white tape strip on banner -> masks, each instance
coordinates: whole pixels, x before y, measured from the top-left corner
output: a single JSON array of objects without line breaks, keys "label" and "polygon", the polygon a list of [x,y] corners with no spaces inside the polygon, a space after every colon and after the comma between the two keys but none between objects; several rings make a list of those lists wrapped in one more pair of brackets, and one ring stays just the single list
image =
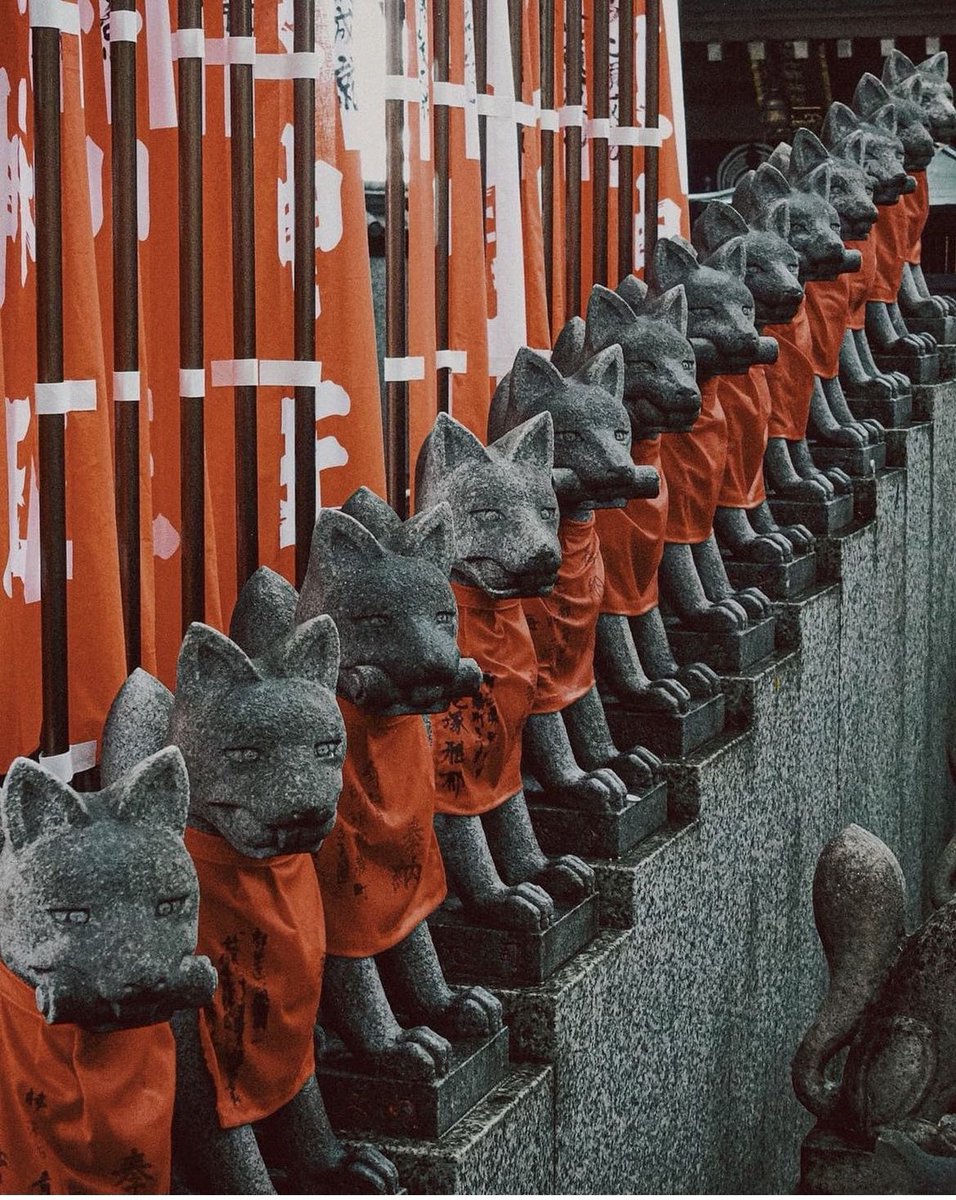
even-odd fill
[{"label": "white tape strip on banner", "polygon": [[541,111],[535,105],[517,101],[513,104],[513,114],[515,121],[519,124],[526,126],[536,126]]},{"label": "white tape strip on banner", "polygon": [[171,50],[173,59],[203,59],[205,55],[205,40],[203,28],[181,28],[171,33],[170,40]]},{"label": "white tape strip on banner", "polygon": [[421,100],[422,93],[421,84],[418,79],[401,75],[386,75],[384,81],[384,99],[389,100],[394,100],[412,102],[417,102]]},{"label": "white tape strip on banner", "polygon": [[489,117],[496,117],[510,120],[514,119],[514,101],[504,96],[480,94],[476,97],[478,115]]},{"label": "white tape strip on banner", "polygon": [[66,0],[29,0],[29,23],[32,28],[54,28],[65,34],[80,35],[79,7],[77,3],[71,3]]},{"label": "white tape strip on banner", "polygon": [[97,406],[96,387],[95,380],[66,380],[61,382],[37,383],[35,387],[36,413],[40,415],[59,415],[71,412],[95,411]]},{"label": "white tape strip on banner", "polygon": [[274,80],[284,80],[300,78],[319,78],[322,67],[322,56],[316,52],[292,52],[288,53],[257,53],[255,57],[255,75],[257,79]]},{"label": "white tape strip on banner", "polygon": [[423,356],[409,356],[394,358],[385,357],[384,362],[384,382],[408,382],[422,380],[425,376],[425,361]]},{"label": "white tape strip on banner", "polygon": [[611,130],[610,144],[618,146],[644,147],[653,146],[660,147],[662,143],[662,134],[660,129],[629,126],[621,126]]},{"label": "white tape strip on banner", "polygon": [[205,394],[205,369],[179,369],[179,394],[181,398],[202,398]]},{"label": "white tape strip on banner", "polygon": [[453,108],[464,108],[467,98],[464,84],[458,84],[447,81],[435,81],[432,88],[433,101],[435,105]]},{"label": "white tape strip on banner", "polygon": [[467,372],[467,351],[446,349],[436,351],[436,369],[446,368],[453,374],[463,374]]},{"label": "white tape strip on banner", "polygon": [[558,109],[559,121],[560,128],[571,127],[583,127],[585,118],[583,105],[565,105]]},{"label": "white tape strip on banner", "polygon": [[307,360],[259,360],[259,382],[264,386],[318,388],[321,383],[321,361]]},{"label": "white tape strip on banner", "polygon": [[587,121],[586,126],[587,136],[592,139],[600,139],[609,140],[611,135],[611,123],[609,118],[594,118]]},{"label": "white tape strip on banner", "polygon": [[554,109],[541,109],[539,115],[541,131],[546,131],[557,132],[560,127],[560,116],[558,110]]},{"label": "white tape strip on banner", "polygon": [[96,753],[96,741],[91,741],[71,745],[67,751],[61,754],[48,756],[41,753],[39,757],[40,764],[62,782],[68,783],[79,773],[90,769],[95,765]]},{"label": "white tape strip on banner", "polygon": [[215,360],[211,362],[211,381],[213,387],[256,386],[259,381],[259,359],[252,358],[233,360]]},{"label": "white tape strip on banner", "polygon": [[236,65],[255,66],[256,62],[255,38],[251,36],[228,36],[221,38],[207,38],[205,42],[205,55],[208,65]]},{"label": "white tape strip on banner", "polygon": [[109,19],[109,42],[136,42],[139,29],[139,19],[137,14],[134,10],[111,9]]},{"label": "white tape strip on banner", "polygon": [[127,371],[113,372],[113,402],[139,402],[141,397],[141,379],[139,370]]}]

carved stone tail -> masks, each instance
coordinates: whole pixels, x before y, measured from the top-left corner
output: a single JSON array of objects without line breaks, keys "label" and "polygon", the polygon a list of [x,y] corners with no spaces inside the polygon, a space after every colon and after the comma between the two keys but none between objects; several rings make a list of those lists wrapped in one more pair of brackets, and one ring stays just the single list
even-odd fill
[{"label": "carved stone tail", "polygon": [[115,697],[104,727],[101,767],[102,788],[106,788],[121,778],[136,765],[166,745],[173,700],[172,693],[157,679],[138,667],[126,680]]},{"label": "carved stone tail", "polygon": [[857,825],[850,825],[823,847],[816,869],[813,890],[815,921],[828,966],[829,986],[817,1017],[800,1044],[792,1064],[793,1085],[799,1101],[815,1116],[825,1119],[835,1110],[840,1094],[840,1083],[826,1079],[826,1067],[836,1054],[851,1041],[865,1009],[897,953],[905,932],[905,883],[897,859],[882,841]]}]

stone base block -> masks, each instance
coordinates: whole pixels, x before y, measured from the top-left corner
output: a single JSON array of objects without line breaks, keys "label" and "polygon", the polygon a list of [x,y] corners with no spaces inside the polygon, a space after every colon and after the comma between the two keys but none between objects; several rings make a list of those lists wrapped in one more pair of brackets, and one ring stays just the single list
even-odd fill
[{"label": "stone base block", "polygon": [[725,558],[725,565],[729,579],[735,588],[757,587],[772,599],[789,599],[813,587],[816,580],[816,557],[813,551],[798,555],[788,562],[760,563]]},{"label": "stone base block", "polygon": [[810,442],[810,449],[813,460],[821,470],[836,466],[852,476],[871,476],[884,467],[886,460],[886,449],[885,442],[859,447],[841,447],[825,445],[818,442]]},{"label": "stone base block", "polygon": [[605,710],[615,743],[621,747],[640,743],[662,758],[684,758],[723,730],[725,715],[723,693],[706,699],[692,699],[686,712],[674,714],[633,712],[613,703],[605,703]]},{"label": "stone base block", "polygon": [[852,494],[839,494],[830,499],[809,501],[770,497],[769,502],[775,520],[781,525],[796,524],[803,524],[817,536],[829,536],[852,523],[854,516],[854,503]]},{"label": "stone base block", "polygon": [[509,1034],[507,1028],[485,1040],[452,1043],[451,1067],[445,1076],[427,1081],[406,1079],[364,1070],[339,1041],[333,1040],[323,1050],[317,1062],[317,1076],[330,1120],[337,1130],[356,1136],[360,1134],[395,1134],[408,1137],[439,1137],[452,1127],[502,1081],[509,1069]]},{"label": "stone base block", "polygon": [[775,651],[775,622],[772,616],[762,620],[753,622],[744,629],[725,633],[702,633],[688,629],[678,624],[668,627],[668,640],[679,663],[705,662],[718,672],[734,672],[746,669]]},{"label": "stone base block", "polygon": [[936,382],[939,378],[940,361],[938,352],[924,354],[896,355],[874,354],[877,365],[882,371],[902,371],[914,384]]},{"label": "stone base block", "polygon": [[956,378],[956,339],[952,342],[938,344],[939,364],[939,377],[941,381],[947,381]]},{"label": "stone base block", "polygon": [[804,1194],[909,1194],[914,1190],[908,1172],[891,1155],[848,1142],[831,1132],[815,1127],[806,1137],[801,1148],[799,1193]]},{"label": "stone base block", "polygon": [[956,339],[956,318],[949,316],[944,317],[920,317],[908,318],[904,321],[910,333],[927,333],[932,335],[938,343],[953,343]]},{"label": "stone base block", "polygon": [[665,823],[667,814],[667,785],[662,781],[639,795],[629,797],[625,808],[617,813],[598,814],[586,813],[537,801],[529,802],[529,809],[535,833],[542,848],[548,855],[573,854],[588,858],[615,859],[626,853]]},{"label": "stone base block", "polygon": [[518,1066],[468,1114],[438,1140],[425,1140],[402,1137],[374,1138],[376,1144],[396,1164],[403,1187],[415,1195],[535,1194],[546,1195],[554,1193],[554,1123],[553,1070],[548,1066],[529,1064]]},{"label": "stone base block", "polygon": [[542,982],[596,935],[598,928],[599,904],[597,896],[591,896],[572,908],[558,908],[555,922],[542,932],[503,930],[473,924],[465,917],[457,901],[449,899],[428,920],[430,932],[446,976],[454,982],[513,985],[534,984]]},{"label": "stone base block", "polygon": [[905,395],[880,399],[864,399],[848,398],[848,405],[854,417],[859,420],[870,419],[878,420],[885,428],[897,428],[907,425],[912,420],[913,406],[913,397],[911,392]]},{"label": "stone base block", "polygon": [[952,380],[942,380],[936,383],[915,386],[913,390],[914,394],[914,419],[932,421],[935,415],[938,404],[956,399],[956,383]]}]

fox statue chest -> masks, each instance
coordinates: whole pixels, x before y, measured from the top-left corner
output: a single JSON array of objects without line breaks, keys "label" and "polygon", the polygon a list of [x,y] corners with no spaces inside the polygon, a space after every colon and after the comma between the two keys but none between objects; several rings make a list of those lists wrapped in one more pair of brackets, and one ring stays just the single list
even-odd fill
[{"label": "fox statue chest", "polygon": [[805,302],[811,337],[812,354],[811,359],[815,374],[824,379],[831,379],[839,375],[839,358],[850,302],[850,274],[843,274],[834,279],[807,282],[805,293]]},{"label": "fox statue chest", "polygon": [[789,323],[765,327],[764,333],[777,339],[779,350],[777,362],[767,369],[766,376],[771,398],[771,412],[768,430],[769,437],[797,441],[805,438],[815,377],[811,332],[804,298],[793,321]]},{"label": "fox statue chest", "polygon": [[862,259],[860,271],[848,275],[847,327],[852,330],[861,330],[865,328],[866,320],[866,306],[874,287],[874,280],[877,267],[876,239],[872,235],[860,241],[849,241],[845,243],[847,249],[859,251]]},{"label": "fox statue chest", "polygon": [[719,506],[751,509],[762,503],[766,497],[763,478],[763,460],[768,438],[768,426],[772,406],[765,365],[752,366],[746,375],[719,376],[718,393],[727,423],[727,457],[718,499]]},{"label": "fox statue chest", "polygon": [[388,717],[373,717],[340,697],[339,702],[346,728],[347,750],[343,771],[343,786],[333,829],[314,858],[325,908],[328,954],[345,957],[371,957],[397,945],[446,898],[445,874],[433,825],[436,791],[432,751],[424,718],[417,714]]},{"label": "fox statue chest", "polygon": [[604,570],[594,515],[590,514],[587,520],[562,519],[559,526],[562,562],[554,589],[549,596],[527,599],[522,601],[537,656],[538,670],[537,688],[533,711],[537,714],[560,711],[587,693],[594,685],[594,653],[597,625],[604,588]]},{"label": "fox statue chest", "polygon": [[92,1033],[71,1024],[48,1025],[36,1006],[33,988],[0,963],[0,1193],[167,1193],[170,1187],[171,1133],[175,1084],[175,1045],[169,1023],[105,1033]]},{"label": "fox statue chest", "polygon": [[269,1116],[293,1098],[314,1072],[313,1033],[320,997],[325,948],[322,898],[310,854],[287,854],[256,860],[236,852],[224,838],[187,827],[185,839],[200,882],[199,946],[218,970],[219,986],[210,1004],[200,1012],[199,1027],[205,1061],[215,1086],[217,1114],[222,1128],[244,1125]]},{"label": "fox statue chest", "polygon": [[665,540],[670,543],[701,543],[711,535],[718,495],[724,474],[727,452],[727,421],[719,398],[718,377],[711,377],[701,383],[702,406],[700,416],[690,431],[670,434],[664,438],[661,452],[663,473],[667,481],[669,497]]},{"label": "fox statue chest", "polygon": [[929,214],[929,188],[927,171],[910,172],[916,180],[917,186],[914,192],[904,195],[899,202],[904,209],[907,224],[904,251],[905,261],[912,265],[920,264],[921,255],[921,239]]},{"label": "fox statue chest", "polygon": [[879,215],[870,235],[874,243],[876,258],[876,268],[869,300],[892,304],[896,301],[902,278],[903,268],[911,249],[910,216],[906,205],[901,200],[891,205],[878,206]]},{"label": "fox statue chest", "polygon": [[445,713],[431,718],[438,812],[471,817],[491,810],[521,791],[521,738],[524,725],[533,708],[537,678],[537,656],[520,598],[495,599],[479,589],[453,583],[459,617],[458,642],[462,655],[476,659],[484,677],[478,696],[458,698]]},{"label": "fox statue chest", "polygon": [[658,604],[657,573],[662,558],[668,508],[668,489],[661,463],[662,435],[651,438],[636,440],[632,443],[632,459],[636,465],[652,467],[657,470],[660,481],[659,494],[653,498],[631,499],[624,508],[595,510],[595,518],[605,572],[605,586],[601,609],[605,613],[640,617]]}]

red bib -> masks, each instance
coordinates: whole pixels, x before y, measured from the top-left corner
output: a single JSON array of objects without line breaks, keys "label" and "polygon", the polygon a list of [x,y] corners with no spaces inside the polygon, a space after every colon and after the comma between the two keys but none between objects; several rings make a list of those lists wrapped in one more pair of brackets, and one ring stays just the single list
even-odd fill
[{"label": "red bib", "polygon": [[902,277],[903,266],[909,251],[909,219],[907,211],[901,200],[892,205],[878,206],[879,215],[870,235],[876,253],[876,269],[869,300],[887,303],[892,303],[896,301]]},{"label": "red bib", "polygon": [[930,210],[928,178],[926,170],[912,173],[917,183],[916,191],[902,197],[900,202],[905,208],[907,216],[907,234],[904,249],[905,261],[916,266],[921,260],[921,238]]},{"label": "red bib", "polygon": [[175,1043],[168,1023],[110,1033],[90,1033],[73,1024],[48,1025],[36,1007],[33,989],[0,963],[0,1193],[107,1194],[151,1194],[170,1192],[171,1130],[175,1087]]},{"label": "red bib", "polygon": [[718,393],[718,376],[704,381],[701,387],[702,403],[701,415],[689,432],[667,434],[663,439],[661,453],[662,466],[669,494],[665,540],[670,543],[701,543],[710,536],[727,457],[727,424]]},{"label": "red bib", "polygon": [[840,350],[846,326],[849,303],[849,281],[852,274],[843,274],[833,280],[808,282],[805,289],[805,302],[811,337],[811,361],[815,374],[825,379],[831,379],[839,375],[839,362]]},{"label": "red bib", "polygon": [[661,435],[652,438],[635,441],[632,445],[632,460],[638,465],[654,467],[660,478],[660,494],[652,499],[631,499],[624,509],[602,509],[594,511],[605,573],[605,586],[600,612],[637,617],[653,609],[658,603],[657,575],[663,550],[668,507],[668,490],[661,463]]},{"label": "red bib", "polygon": [[346,728],[347,752],[343,770],[343,786],[335,826],[315,858],[325,908],[328,954],[353,958],[374,956],[396,945],[441,904],[447,892],[443,864],[433,826],[435,806],[435,775],[428,731],[423,716],[416,714],[385,718],[370,716],[340,697],[339,702]]},{"label": "red bib", "polygon": [[594,515],[583,521],[562,519],[558,528],[562,551],[562,563],[554,590],[549,596],[526,599],[522,601],[537,656],[538,669],[537,690],[533,710],[535,714],[560,711],[587,693],[595,685],[594,654],[597,624],[604,587],[604,571]]},{"label": "red bib", "polygon": [[765,366],[759,365],[751,368],[745,376],[719,376],[718,393],[727,423],[727,458],[718,500],[719,506],[752,509],[766,500],[763,473],[763,459],[767,444],[771,402]]},{"label": "red bib", "polygon": [[492,810],[521,791],[521,736],[534,702],[537,676],[537,659],[520,598],[497,600],[478,589],[453,583],[459,618],[458,642],[462,655],[476,659],[485,677],[478,696],[457,699],[445,714],[432,718],[437,811],[462,816],[474,816]]},{"label": "red bib", "polygon": [[765,327],[764,333],[778,340],[779,353],[777,362],[766,369],[766,377],[771,399],[771,411],[768,432],[770,438],[784,438],[791,441],[798,441],[805,438],[815,375],[812,362],[812,347],[805,299],[791,323]]},{"label": "red bib", "polygon": [[269,1116],[295,1097],[315,1070],[313,1036],[320,998],[325,946],[322,901],[311,855],[288,854],[257,861],[239,853],[223,838],[187,827],[185,842],[195,864],[200,885],[199,953],[208,955],[219,973],[219,985],[210,1004],[200,1012],[199,1029],[206,1064],[215,1085],[218,1118],[223,1129],[240,1126]]},{"label": "red bib", "polygon": [[847,276],[848,284],[847,328],[854,330],[865,329],[866,315],[866,306],[874,287],[874,280],[877,267],[876,242],[872,235],[863,240],[844,243],[847,249],[860,251],[862,258],[861,271]]}]

